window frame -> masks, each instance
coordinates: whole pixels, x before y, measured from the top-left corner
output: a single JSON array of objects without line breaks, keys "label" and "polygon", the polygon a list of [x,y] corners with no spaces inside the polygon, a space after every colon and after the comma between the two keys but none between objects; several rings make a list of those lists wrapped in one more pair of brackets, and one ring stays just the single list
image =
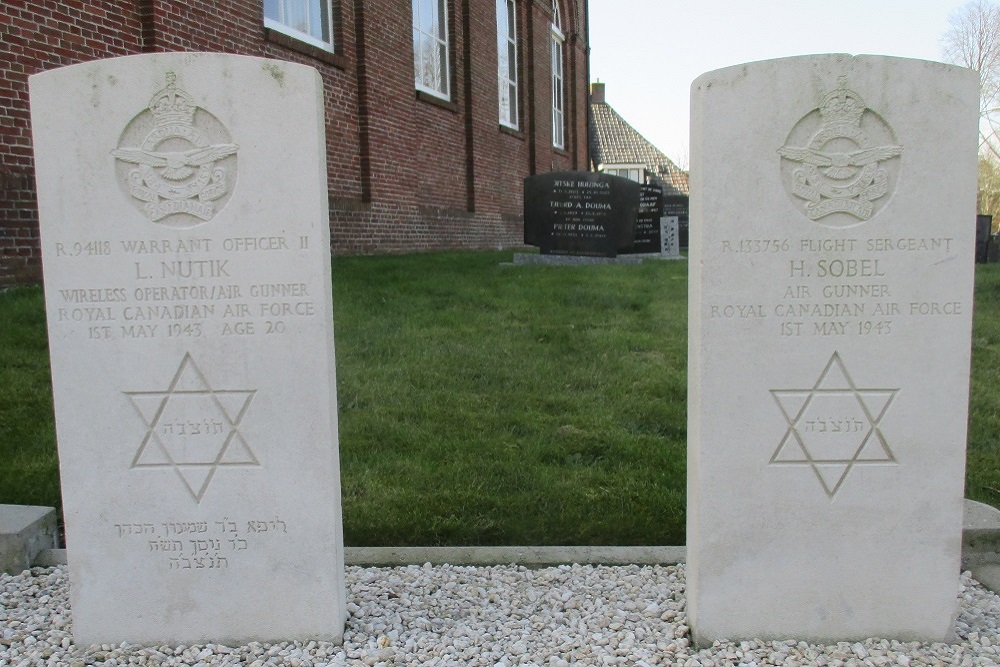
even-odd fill
[{"label": "window frame", "polygon": [[559,7],[558,0],[552,0],[552,22],[550,28],[551,73],[552,115],[552,144],[554,148],[565,150],[565,99],[564,50],[565,36],[562,26],[561,13]]},{"label": "window frame", "polygon": [[[498,89],[498,117],[500,125],[515,130],[519,129],[520,114],[519,105],[518,57],[517,38],[517,9],[516,0],[496,0],[497,18]],[[507,71],[503,72],[501,53],[507,53]],[[506,108],[508,116],[504,117],[504,105],[505,93],[508,99]]]},{"label": "window frame", "polygon": [[[280,16],[284,10],[286,2],[293,2],[297,0],[274,0],[279,10],[279,18],[274,18],[267,16],[267,2],[262,3],[262,9],[264,13],[263,22],[265,27],[330,53],[336,53],[335,27],[334,20],[335,13],[334,0],[316,0],[321,7],[325,5],[326,9],[326,29],[329,35],[329,43],[308,33],[303,32],[281,21]],[[306,5],[307,9],[311,9],[309,0],[300,0]]]},{"label": "window frame", "polygon": [[[641,184],[646,184],[646,165],[639,163],[611,163],[599,165],[598,171],[604,173],[625,178]],[[637,172],[640,180],[633,179],[630,175],[623,175],[620,173],[610,173],[613,172],[622,172],[620,171]]]},{"label": "window frame", "polygon": [[[449,15],[449,0],[412,0],[411,4],[412,18],[414,55],[413,59],[414,69],[414,84],[416,90],[436,98],[447,101],[451,101],[451,53]],[[418,66],[418,39],[426,38],[435,42],[438,49],[443,48],[443,70],[441,74],[441,80],[443,91],[426,84],[421,79],[422,68]],[[437,5],[437,13],[442,25],[434,27],[443,33],[443,38],[433,34],[425,32],[418,24],[419,9],[422,4]]]}]

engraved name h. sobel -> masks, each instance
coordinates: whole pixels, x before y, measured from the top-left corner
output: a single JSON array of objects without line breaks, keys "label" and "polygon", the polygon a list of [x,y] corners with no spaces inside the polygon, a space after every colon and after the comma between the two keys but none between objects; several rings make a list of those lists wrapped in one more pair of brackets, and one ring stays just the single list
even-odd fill
[{"label": "engraved name h. sobel", "polygon": [[121,183],[134,202],[151,221],[173,227],[183,228],[195,226],[211,219],[229,200],[236,177],[236,153],[239,147],[230,141],[229,133],[219,120],[195,103],[193,96],[177,86],[175,72],[166,72],[166,88],[157,92],[143,111],[133,118],[123,132],[116,149],[110,152],[117,160],[116,167]]},{"label": "engraved name h. sobel", "polygon": [[833,227],[844,227],[869,221],[887,201],[886,195],[895,187],[899,158],[904,148],[896,142],[893,130],[879,115],[867,107],[860,95],[848,89],[846,76],[840,76],[838,88],[825,95],[818,108],[802,118],[791,131],[784,145],[778,149],[786,188],[800,205],[804,202],[803,212],[811,220]]}]

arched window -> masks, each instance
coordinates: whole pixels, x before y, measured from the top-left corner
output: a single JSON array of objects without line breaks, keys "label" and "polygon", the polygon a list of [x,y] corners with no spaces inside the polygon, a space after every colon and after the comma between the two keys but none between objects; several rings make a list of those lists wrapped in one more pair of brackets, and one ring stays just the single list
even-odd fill
[{"label": "arched window", "polygon": [[564,148],[565,144],[564,65],[563,53],[565,39],[558,0],[552,0],[551,50],[552,102],[552,142],[554,147]]},{"label": "arched window", "polygon": [[499,104],[499,122],[503,125],[516,129],[518,125],[517,46],[516,33],[516,11],[515,0],[496,0],[497,20],[498,80]]}]

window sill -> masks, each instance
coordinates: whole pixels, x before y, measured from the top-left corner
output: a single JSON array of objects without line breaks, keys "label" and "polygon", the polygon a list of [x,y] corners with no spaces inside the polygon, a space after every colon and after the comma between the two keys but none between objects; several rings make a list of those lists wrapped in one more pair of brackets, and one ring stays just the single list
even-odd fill
[{"label": "window sill", "polygon": [[522,140],[526,138],[526,135],[522,132],[516,129],[500,124],[498,126],[501,133],[509,135]]},{"label": "window sill", "polygon": [[458,104],[449,100],[445,100],[420,90],[416,90],[416,99],[430,104],[452,112],[457,113],[459,110]]},{"label": "window sill", "polygon": [[343,56],[325,50],[316,46],[307,43],[273,29],[264,27],[265,40],[288,49],[308,56],[342,70],[347,69],[347,59]]},{"label": "window sill", "polygon": [[565,149],[553,146],[552,148],[553,152],[557,154],[565,157],[569,157],[570,153],[566,150]]}]

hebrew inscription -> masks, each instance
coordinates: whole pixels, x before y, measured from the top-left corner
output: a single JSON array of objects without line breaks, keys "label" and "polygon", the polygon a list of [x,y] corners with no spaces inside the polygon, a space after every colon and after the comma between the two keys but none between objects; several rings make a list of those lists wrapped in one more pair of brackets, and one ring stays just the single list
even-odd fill
[{"label": "hebrew inscription", "polygon": [[269,541],[289,539],[288,523],[276,516],[268,519],[235,519],[225,516],[217,519],[190,521],[172,520],[149,523],[129,522],[117,523],[113,525],[117,539],[127,541],[172,572],[225,570],[238,565],[245,552],[267,547]]},{"label": "hebrew inscription", "polygon": [[867,107],[860,95],[848,89],[846,76],[840,76],[838,88],[824,96],[818,108],[801,119],[790,132],[784,146],[778,149],[783,177],[788,192],[809,219],[830,227],[846,227],[866,222],[880,210],[894,187],[903,147],[896,142],[893,130],[879,115]]},{"label": "hebrew inscription", "polygon": [[857,465],[893,464],[897,461],[880,427],[880,422],[900,389],[859,388],[851,377],[839,354],[834,352],[812,388],[770,390],[787,426],[785,433],[770,460],[771,464],[810,467],[831,500],[841,488],[852,468]]},{"label": "hebrew inscription", "polygon": [[145,434],[131,464],[131,468],[172,469],[196,503],[200,503],[219,467],[233,467],[261,466],[240,430],[240,424],[257,390],[226,390],[214,389],[188,352],[183,357],[175,374],[166,390],[125,392],[146,428]]},{"label": "hebrew inscription", "polygon": [[116,170],[122,186],[135,204],[150,220],[170,227],[185,228],[201,224],[211,219],[229,200],[236,178],[236,154],[239,146],[231,142],[227,129],[217,118],[197,105],[192,95],[178,87],[175,72],[167,72],[166,86],[152,97],[147,107],[128,124],[122,134],[117,148],[111,152],[116,159]]}]

